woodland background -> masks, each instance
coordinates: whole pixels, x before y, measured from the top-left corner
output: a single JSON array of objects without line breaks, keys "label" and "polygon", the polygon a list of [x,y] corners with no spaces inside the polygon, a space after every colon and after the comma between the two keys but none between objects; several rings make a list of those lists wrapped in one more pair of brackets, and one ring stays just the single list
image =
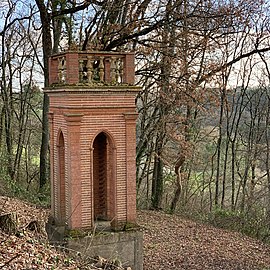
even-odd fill
[{"label": "woodland background", "polygon": [[103,50],[134,51],[136,55],[136,83],[143,87],[136,101],[139,114],[137,124],[137,177],[138,207],[146,209],[162,209],[171,213],[177,212],[194,218],[206,220],[216,225],[235,229],[270,242],[270,91],[269,87],[270,71],[269,61],[270,41],[269,2],[262,0],[137,0],[103,0],[98,1],[84,0],[2,0],[0,4],[0,89],[0,192],[29,198],[36,202],[45,204],[49,203],[48,122],[47,116],[49,101],[47,96],[42,93],[41,88],[48,85],[48,56],[70,47],[82,50]]}]

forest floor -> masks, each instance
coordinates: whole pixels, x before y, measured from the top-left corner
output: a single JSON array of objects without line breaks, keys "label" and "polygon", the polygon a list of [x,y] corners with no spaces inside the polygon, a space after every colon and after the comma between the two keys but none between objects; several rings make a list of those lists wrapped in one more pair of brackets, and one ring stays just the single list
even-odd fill
[{"label": "forest floor", "polygon": [[239,233],[220,229],[204,224],[197,223],[193,221],[185,219],[176,215],[171,215],[159,212],[149,211],[141,211],[138,218],[139,224],[144,228],[144,270],[164,269],[183,270],[270,270],[270,245],[264,244],[256,239],[250,238]]},{"label": "forest floor", "polygon": [[[242,235],[238,233],[219,229],[207,225],[194,222],[175,215],[169,215],[161,212],[149,211],[138,211],[138,222],[144,233],[144,270],[179,270],[183,269],[192,270],[216,270],[220,269],[225,270],[270,270],[270,246],[259,241]],[[48,214],[48,209],[37,207],[16,199],[0,196],[0,215],[4,213],[17,212],[18,233],[14,234],[8,234],[0,230],[0,269],[87,269],[80,267],[81,263],[70,258],[68,254],[63,252],[58,251],[47,243],[44,227]],[[37,230],[29,230],[28,225],[33,221],[38,221],[43,226]],[[86,268],[89,269],[98,269],[96,268]]]}]

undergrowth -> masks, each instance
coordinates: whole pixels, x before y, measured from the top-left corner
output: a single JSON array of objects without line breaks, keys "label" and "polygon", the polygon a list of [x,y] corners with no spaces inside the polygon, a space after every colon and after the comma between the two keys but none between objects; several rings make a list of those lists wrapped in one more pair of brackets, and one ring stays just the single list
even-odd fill
[{"label": "undergrowth", "polygon": [[237,231],[249,236],[254,237],[270,244],[270,231],[269,222],[265,214],[261,211],[245,211],[247,212],[234,211],[217,208],[208,215],[207,221],[215,226],[226,229]]},{"label": "undergrowth", "polygon": [[37,189],[30,189],[24,186],[21,182],[17,181],[13,181],[9,178],[7,176],[4,180],[2,177],[1,186],[4,186],[2,194],[11,197],[16,197],[16,198],[24,200],[36,205],[47,207],[50,205],[50,186],[48,185],[41,191],[43,192],[38,192]]},{"label": "undergrowth", "polygon": [[[245,211],[247,212],[234,211],[226,209],[217,208],[208,213],[203,213],[195,212],[197,213],[192,212],[192,219],[205,223],[210,224],[216,227],[233,231],[236,231],[251,237],[256,238],[266,243],[270,244],[270,225],[265,214],[261,211]],[[185,216],[191,217],[191,211]]]}]

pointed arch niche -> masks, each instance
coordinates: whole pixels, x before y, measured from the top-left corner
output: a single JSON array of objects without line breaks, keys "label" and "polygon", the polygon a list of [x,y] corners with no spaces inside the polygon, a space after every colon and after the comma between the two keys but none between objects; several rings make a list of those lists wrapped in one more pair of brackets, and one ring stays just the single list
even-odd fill
[{"label": "pointed arch niche", "polygon": [[66,220],[66,205],[65,178],[65,146],[64,137],[62,131],[60,131],[58,137],[58,142],[57,146],[58,146],[57,152],[58,160],[58,199],[59,203],[58,216],[58,222],[61,224],[65,224]]},{"label": "pointed arch niche", "polygon": [[95,138],[92,146],[93,152],[92,156],[93,156],[92,162],[93,168],[93,215],[94,221],[103,220],[111,221],[114,219],[116,212],[115,205],[116,195],[115,188],[116,167],[115,148],[112,137],[106,132],[102,131]]}]

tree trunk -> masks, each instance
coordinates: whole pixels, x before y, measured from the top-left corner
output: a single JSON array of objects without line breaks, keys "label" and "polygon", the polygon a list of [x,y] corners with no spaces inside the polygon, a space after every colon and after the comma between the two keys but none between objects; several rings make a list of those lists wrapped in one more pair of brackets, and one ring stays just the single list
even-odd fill
[{"label": "tree trunk", "polygon": [[[267,149],[266,150],[266,167],[267,183],[268,193],[266,201],[266,219],[269,226],[270,226],[270,166],[269,162],[270,156],[270,143],[269,138],[270,140],[269,134],[269,130],[270,129],[266,128],[265,136]],[[270,123],[270,102],[270,98],[268,95],[268,104],[267,109],[266,118],[265,122],[267,128],[268,127]]]},{"label": "tree trunk", "polygon": [[48,170],[47,161],[49,142],[49,134],[48,136],[49,130],[48,120],[49,104],[49,99],[48,94],[44,93],[43,101],[42,130],[42,139],[40,153],[40,183],[39,187],[40,191],[40,193],[45,185],[46,185],[48,176]]},{"label": "tree trunk", "polygon": [[153,209],[161,209],[161,205],[163,192],[163,162],[161,158],[162,153],[163,137],[158,136],[157,138],[156,147],[156,155],[154,161],[153,177],[152,182],[152,194],[151,198],[152,206]]},{"label": "tree trunk", "polygon": [[227,137],[226,142],[225,154],[224,161],[223,169],[222,186],[221,203],[221,207],[224,208],[225,201],[226,189],[226,183],[227,167],[228,158],[229,146],[229,141]]},{"label": "tree trunk", "polygon": [[9,234],[14,233],[17,231],[17,217],[16,213],[3,213],[5,214],[0,214],[0,229]]},{"label": "tree trunk", "polygon": [[181,154],[175,166],[176,180],[176,186],[177,186],[175,191],[173,199],[171,203],[170,210],[171,213],[174,213],[178,202],[179,201],[182,189],[182,175],[181,177],[182,167],[185,160],[185,156]]},{"label": "tree trunk", "polygon": [[221,98],[220,110],[219,127],[219,137],[217,143],[217,166],[216,171],[215,190],[215,200],[214,198],[215,206],[217,207],[219,203],[219,188],[220,190],[219,184],[221,161],[221,156],[222,138],[222,125],[223,121],[224,105],[225,93],[225,89],[222,89]]},{"label": "tree trunk", "polygon": [[235,185],[236,187],[235,170],[236,155],[235,146],[235,139],[234,139],[231,144],[231,154],[232,158],[231,165],[231,210],[234,211],[235,211]]},{"label": "tree trunk", "polygon": [[3,130],[4,130],[3,125],[3,121],[5,112],[4,109],[4,105],[1,109],[0,116],[0,152],[2,148],[2,144]]},{"label": "tree trunk", "polygon": [[[44,85],[46,88],[49,84],[49,56],[51,55],[52,45],[50,22],[51,19],[49,14],[43,1],[41,0],[36,0],[36,3],[39,9],[42,26],[42,36],[43,54],[44,68],[43,66],[44,76]],[[40,178],[39,187],[40,193],[45,185],[46,185],[48,176],[48,170],[47,161],[49,142],[49,128],[48,121],[49,103],[49,99],[46,93],[44,93],[43,104],[42,127],[42,138],[40,152]]]}]

